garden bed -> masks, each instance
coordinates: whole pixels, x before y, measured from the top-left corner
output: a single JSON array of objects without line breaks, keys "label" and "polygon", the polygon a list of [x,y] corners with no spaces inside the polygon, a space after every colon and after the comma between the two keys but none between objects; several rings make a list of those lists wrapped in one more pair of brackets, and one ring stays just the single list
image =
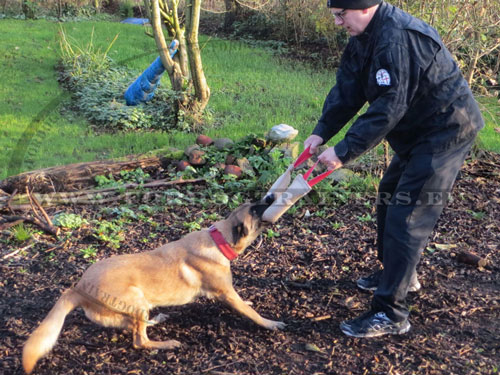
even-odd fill
[{"label": "garden bed", "polygon": [[[500,156],[490,153],[486,159],[470,161],[453,191],[453,200],[445,210],[424,254],[418,271],[423,287],[418,293],[409,295],[412,329],[407,335],[362,340],[345,337],[338,328],[340,322],[358,315],[370,305],[370,294],[357,290],[355,280],[373,269],[376,260],[373,197],[351,196],[347,204],[335,206],[303,204],[292,214],[286,214],[233,263],[235,289],[264,317],[287,322],[286,330],[277,332],[268,331],[235,314],[219,303],[203,299],[187,306],[159,308],[151,313],[161,312],[170,316],[165,322],[148,329],[150,337],[157,340],[175,339],[183,343],[182,348],[171,351],[138,350],[133,348],[131,334],[120,330],[100,327],[87,320],[80,308],[69,315],[54,350],[37,365],[35,374],[371,374],[497,374],[498,370],[500,319],[499,309],[500,179],[499,174]],[[59,212],[73,213],[86,220],[72,230],[66,229],[59,240],[41,233],[35,233],[30,241],[17,244],[10,232],[2,232],[0,295],[0,374],[22,374],[20,358],[23,343],[49,310],[64,289],[74,284],[91,262],[116,254],[145,251],[179,238],[198,225],[205,228],[218,217],[224,217],[230,210],[224,205],[204,202],[179,205],[145,202],[143,191],[126,210],[116,202],[103,210],[102,206],[63,206],[48,209],[51,216]],[[118,247],[98,237],[91,227],[118,216],[128,217],[113,233],[122,238]],[[488,261],[483,269],[458,262],[456,255],[461,251],[473,252]],[[193,195],[205,189],[204,183],[177,187],[180,193]],[[160,188],[152,192],[160,194],[166,190]]]}]

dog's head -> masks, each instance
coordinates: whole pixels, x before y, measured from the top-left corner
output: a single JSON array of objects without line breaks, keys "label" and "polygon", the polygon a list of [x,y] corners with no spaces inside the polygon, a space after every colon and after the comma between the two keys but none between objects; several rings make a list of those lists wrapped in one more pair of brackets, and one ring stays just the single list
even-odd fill
[{"label": "dog's head", "polygon": [[269,223],[262,221],[262,216],[264,212],[274,201],[274,195],[270,195],[257,202],[243,204],[231,213],[226,220],[231,229],[232,241],[233,249],[238,253],[242,252],[247,247],[248,247]]}]

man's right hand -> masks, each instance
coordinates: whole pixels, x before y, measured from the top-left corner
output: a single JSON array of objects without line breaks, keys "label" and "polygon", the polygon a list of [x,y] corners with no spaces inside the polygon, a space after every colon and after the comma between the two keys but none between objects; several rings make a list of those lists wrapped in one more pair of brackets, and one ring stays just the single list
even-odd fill
[{"label": "man's right hand", "polygon": [[317,135],[312,134],[304,142],[304,147],[306,150],[309,146],[310,148],[310,152],[314,155],[317,151],[319,146],[323,144],[323,138]]}]

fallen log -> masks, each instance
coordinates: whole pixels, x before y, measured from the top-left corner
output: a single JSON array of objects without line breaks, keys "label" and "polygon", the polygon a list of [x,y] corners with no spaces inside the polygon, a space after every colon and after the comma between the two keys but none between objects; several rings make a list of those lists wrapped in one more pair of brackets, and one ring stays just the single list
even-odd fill
[{"label": "fallen log", "polygon": [[12,176],[0,181],[0,189],[7,193],[11,194],[16,190],[21,191],[25,191],[26,187],[33,192],[40,193],[59,192],[63,191],[68,192],[79,191],[95,184],[95,177],[99,175],[115,175],[122,171],[131,171],[138,168],[145,169],[151,168],[156,169],[161,167],[165,168],[169,164],[171,160],[179,158],[183,152],[173,148],[163,148],[149,153],[137,155],[131,155],[120,158],[100,161],[79,163],[42,169],[23,173],[18,175]]},{"label": "fallen log", "polygon": [[[144,189],[185,184],[191,184],[205,182],[205,179],[191,179],[187,180],[181,179],[172,181],[164,179],[149,182],[144,184],[130,183],[114,187],[98,189],[81,190],[74,192],[56,192],[44,194],[36,193],[31,195],[41,206],[46,207],[65,205],[103,204],[123,200],[132,195],[137,193],[133,191],[129,192],[125,190],[140,189]],[[30,200],[28,194],[16,195],[10,196],[0,196],[0,210],[7,208],[12,212],[15,210],[25,210],[31,208]]]}]

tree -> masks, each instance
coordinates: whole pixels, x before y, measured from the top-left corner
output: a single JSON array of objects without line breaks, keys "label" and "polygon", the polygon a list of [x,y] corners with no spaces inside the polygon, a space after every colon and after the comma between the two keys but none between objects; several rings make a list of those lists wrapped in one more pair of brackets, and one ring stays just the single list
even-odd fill
[{"label": "tree", "polygon": [[[178,103],[181,106],[197,112],[203,111],[209,101],[210,91],[203,70],[198,38],[201,0],[186,0],[184,15],[185,21],[183,26],[179,13],[179,0],[151,0],[151,18],[154,36],[162,62],[169,76],[173,90],[177,93],[179,98]],[[161,24],[165,24],[169,37],[179,40],[178,53],[173,59],[169,54],[166,41]],[[194,88],[194,95],[189,93],[190,88]],[[149,7],[149,0],[145,0],[145,6]]]},{"label": "tree", "polygon": [[238,19],[239,15],[241,12],[241,7],[239,3],[235,0],[225,0],[225,8],[226,10],[224,20],[224,30],[229,31],[232,29],[234,22]]},{"label": "tree", "polygon": [[23,0],[22,3],[22,9],[24,16],[25,14],[25,19],[35,19],[35,11],[36,3],[33,2],[29,0]]}]

